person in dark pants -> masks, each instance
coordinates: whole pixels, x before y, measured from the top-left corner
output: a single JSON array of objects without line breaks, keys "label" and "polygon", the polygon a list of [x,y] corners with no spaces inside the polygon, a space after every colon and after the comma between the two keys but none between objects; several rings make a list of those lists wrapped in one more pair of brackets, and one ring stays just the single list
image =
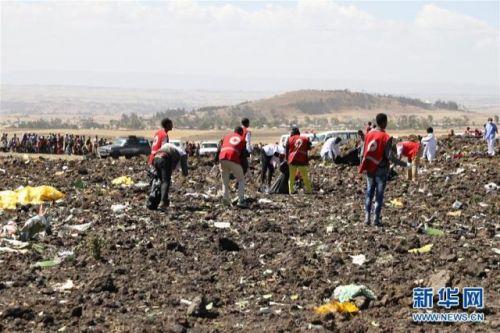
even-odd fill
[{"label": "person in dark pants", "polygon": [[159,150],[160,153],[155,156],[153,164],[161,180],[161,200],[158,209],[163,210],[169,206],[169,191],[170,189],[172,172],[177,169],[179,162],[181,167],[183,176],[188,176],[187,156],[186,152],[182,149],[170,143],[165,143]]},{"label": "person in dark pants", "polygon": [[374,222],[375,226],[382,226],[381,217],[381,212],[383,205],[384,193],[389,172],[390,162],[407,168],[409,164],[403,162],[397,159],[394,155],[392,144],[392,138],[385,131],[388,119],[386,114],[381,113],[376,116],[377,128],[369,131],[366,135],[363,150],[363,156],[359,170],[360,173],[366,172],[367,186],[365,196],[365,224],[369,225],[371,222],[372,206],[374,196],[375,198],[375,204],[374,211],[375,215]]},{"label": "person in dark pants", "polygon": [[261,178],[262,190],[267,193],[271,187],[271,183],[275,168],[274,162],[279,158],[279,147],[277,143],[275,144],[269,144],[262,147],[261,152]]}]

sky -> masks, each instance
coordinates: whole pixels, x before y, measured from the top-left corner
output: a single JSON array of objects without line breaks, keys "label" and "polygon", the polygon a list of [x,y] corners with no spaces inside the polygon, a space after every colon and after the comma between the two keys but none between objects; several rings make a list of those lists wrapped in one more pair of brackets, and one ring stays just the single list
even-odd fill
[{"label": "sky", "polygon": [[149,88],[267,90],[280,90],[304,88],[374,90],[408,92],[444,90],[459,93],[467,90],[497,92],[500,85],[500,2],[418,2],[334,1],[313,0],[288,2],[202,2],[190,1],[154,2],[106,1],[84,2],[1,2],[1,80],[7,84],[63,84]]}]

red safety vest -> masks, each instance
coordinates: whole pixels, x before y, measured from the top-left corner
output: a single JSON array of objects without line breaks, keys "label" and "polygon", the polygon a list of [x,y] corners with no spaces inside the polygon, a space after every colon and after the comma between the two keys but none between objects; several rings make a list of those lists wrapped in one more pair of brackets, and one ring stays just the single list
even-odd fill
[{"label": "red safety vest", "polygon": [[405,141],[400,143],[397,145],[401,145],[403,148],[401,155],[407,157],[410,161],[414,159],[418,154],[418,152],[420,148],[420,143],[416,142],[409,141]]},{"label": "red safety vest", "polygon": [[224,137],[219,155],[219,160],[227,160],[239,164],[241,163],[241,154],[246,145],[245,139],[237,133],[230,133]]},{"label": "red safety vest", "polygon": [[158,152],[163,144],[169,142],[169,139],[167,131],[165,129],[161,129],[156,132],[154,138],[151,150],[151,153],[149,157],[148,162],[150,164],[152,164],[155,157]]},{"label": "red safety vest", "polygon": [[367,173],[372,174],[376,171],[378,166],[384,157],[384,153],[388,140],[389,142],[390,136],[383,130],[375,129],[366,134],[363,154],[363,158],[361,164],[359,168],[359,173],[362,173],[363,171],[367,171]]},{"label": "red safety vest", "polygon": [[293,165],[307,165],[308,163],[309,138],[298,135],[293,135],[288,140],[288,164]]}]

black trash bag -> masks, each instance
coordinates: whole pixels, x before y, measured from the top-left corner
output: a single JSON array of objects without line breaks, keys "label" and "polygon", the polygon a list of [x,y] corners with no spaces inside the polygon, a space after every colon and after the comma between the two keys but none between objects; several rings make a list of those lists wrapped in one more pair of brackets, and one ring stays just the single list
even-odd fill
[{"label": "black trash bag", "polygon": [[151,210],[156,210],[161,200],[161,180],[159,175],[156,170],[157,169],[152,168],[148,171],[148,175],[150,179],[150,189],[149,194],[147,198],[146,207]]},{"label": "black trash bag", "polygon": [[359,148],[354,148],[350,150],[347,153],[341,157],[337,157],[334,162],[336,164],[345,164],[351,166],[358,166],[360,165],[359,152],[360,154]]},{"label": "black trash bag", "polygon": [[281,173],[280,175],[273,184],[270,190],[270,193],[277,194],[289,194],[288,179],[289,181],[289,169],[288,165],[286,161],[285,161],[280,164],[280,165],[279,169]]}]

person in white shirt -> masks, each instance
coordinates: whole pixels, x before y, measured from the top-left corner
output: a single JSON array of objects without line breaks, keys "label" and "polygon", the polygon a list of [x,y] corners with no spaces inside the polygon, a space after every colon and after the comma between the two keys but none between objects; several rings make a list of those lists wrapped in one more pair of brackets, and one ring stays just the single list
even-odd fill
[{"label": "person in white shirt", "polygon": [[328,139],[327,139],[323,145],[320,153],[321,157],[324,161],[328,160],[333,161],[338,157],[340,157],[340,143],[342,139],[339,137],[333,137]]},{"label": "person in white shirt", "polygon": [[437,140],[433,132],[433,128],[429,127],[428,129],[427,127],[427,136],[423,138],[422,137],[421,144],[424,146],[422,159],[423,158],[427,158],[428,161],[431,162],[435,159],[435,157],[437,149]]},{"label": "person in white shirt", "polygon": [[271,185],[272,178],[276,167],[279,162],[279,155],[282,150],[284,155],[284,148],[280,147],[277,142],[274,144],[269,144],[262,147],[261,152],[261,182],[263,191],[268,192]]}]

